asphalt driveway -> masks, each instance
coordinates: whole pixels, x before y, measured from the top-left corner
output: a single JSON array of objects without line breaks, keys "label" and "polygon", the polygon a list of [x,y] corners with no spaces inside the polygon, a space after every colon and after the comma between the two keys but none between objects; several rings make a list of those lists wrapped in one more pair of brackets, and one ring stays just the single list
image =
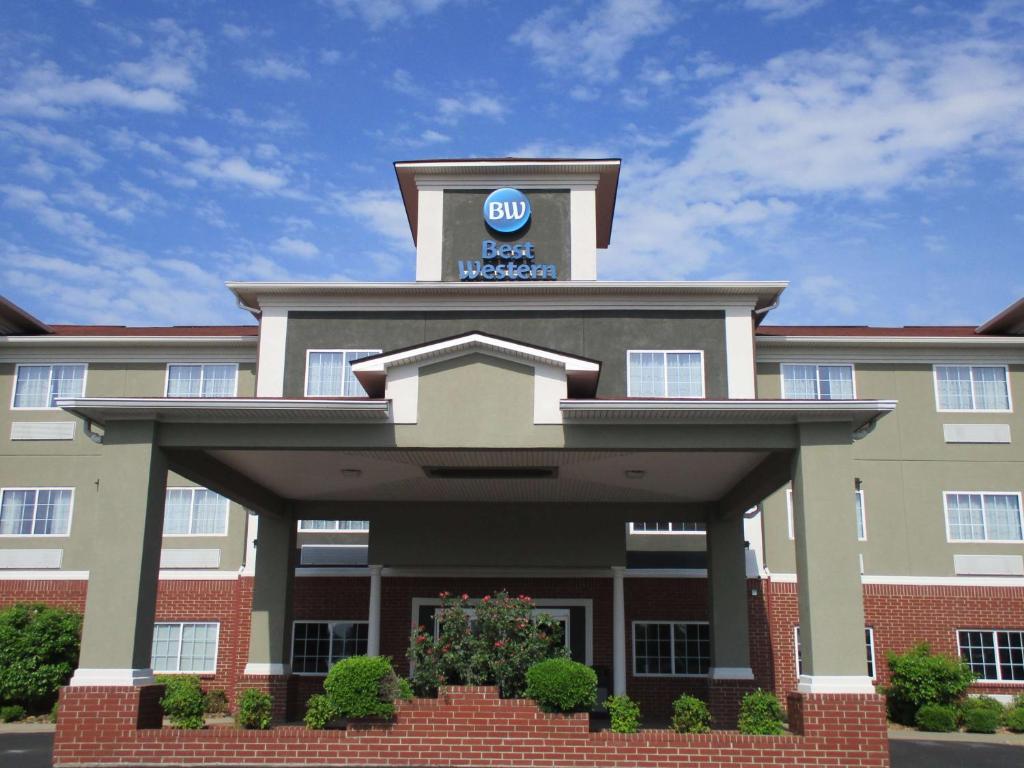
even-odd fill
[{"label": "asphalt driveway", "polygon": [[[891,740],[892,768],[1009,768],[1013,766],[1024,766],[1024,747],[968,742],[955,743],[932,741]],[[52,733],[0,733],[0,768],[51,768]]]}]

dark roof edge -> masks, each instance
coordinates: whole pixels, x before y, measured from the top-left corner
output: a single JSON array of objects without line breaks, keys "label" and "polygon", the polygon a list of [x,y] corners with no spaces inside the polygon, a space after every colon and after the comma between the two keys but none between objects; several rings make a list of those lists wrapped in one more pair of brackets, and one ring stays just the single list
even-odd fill
[{"label": "dark roof edge", "polygon": [[25,310],[4,297],[0,295],[0,324],[9,325],[20,330],[26,334],[50,334],[54,333],[52,328],[35,317]]}]

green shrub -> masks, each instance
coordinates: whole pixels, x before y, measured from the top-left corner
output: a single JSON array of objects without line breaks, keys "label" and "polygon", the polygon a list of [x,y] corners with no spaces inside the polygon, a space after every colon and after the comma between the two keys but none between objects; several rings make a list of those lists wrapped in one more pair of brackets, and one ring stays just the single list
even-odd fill
[{"label": "green shrub", "polygon": [[674,731],[682,733],[706,733],[710,731],[711,716],[707,704],[700,699],[689,695],[683,694],[673,702],[673,713],[671,721],[671,726]]},{"label": "green shrub", "polygon": [[596,702],[597,688],[597,676],[594,670],[583,664],[564,658],[554,658],[535,663],[526,672],[526,696],[536,701],[543,710],[553,712],[569,712],[585,710],[593,707]]},{"label": "green shrub", "polygon": [[53,706],[50,712],[49,718],[51,723],[57,723],[59,714],[59,700],[54,702]]},{"label": "green shrub", "polygon": [[397,699],[408,701],[414,699],[414,692],[411,682],[405,678],[397,678]]},{"label": "green shrub", "polygon": [[26,714],[25,708],[19,705],[8,705],[6,706],[0,707],[0,722],[9,723],[19,721],[25,718]]},{"label": "green shrub", "polygon": [[960,717],[961,721],[965,721],[968,715],[973,711],[978,710],[982,710],[990,712],[997,718],[997,722],[1001,724],[1006,713],[1006,709],[1002,703],[992,697],[981,695],[983,696],[969,696],[962,701],[960,708]]},{"label": "green shrub", "polygon": [[0,612],[0,701],[20,704],[33,711],[46,711],[56,699],[60,687],[67,684],[77,664],[82,620],[80,615],[69,611],[40,604],[18,604]]},{"label": "green shrub", "polygon": [[1024,733],[1024,706],[1018,706],[1009,710],[1004,717],[1004,723],[1008,730],[1014,733]]},{"label": "green shrub", "polygon": [[1010,704],[1007,708],[1011,710],[1019,708],[1024,708],[1024,694],[1017,694],[1012,700]]},{"label": "green shrub", "polygon": [[970,733],[977,733],[990,734],[995,733],[1002,721],[1003,717],[1002,712],[997,712],[989,708],[973,707],[964,711],[963,716],[963,725],[965,730]]},{"label": "green shrub", "polygon": [[388,657],[351,656],[338,662],[331,668],[324,683],[324,689],[339,716],[356,719],[373,717],[388,718],[394,715],[394,701],[400,692],[400,685]]},{"label": "green shrub", "polygon": [[939,654],[933,654],[927,644],[920,644],[904,654],[887,653],[887,659],[890,671],[890,683],[885,689],[890,717],[897,722],[908,725],[914,724],[916,714],[921,707],[927,704],[954,705],[961,699],[975,679],[975,675],[962,660]]},{"label": "green shrub", "polygon": [[238,699],[236,722],[240,727],[247,729],[258,729],[262,730],[269,729],[272,721],[272,710],[273,700],[269,693],[255,689],[246,689]]},{"label": "green shrub", "polygon": [[745,694],[741,702],[738,724],[739,733],[762,735],[778,735],[784,732],[783,725],[784,717],[781,705],[777,697],[773,693],[759,690]]},{"label": "green shrub", "polygon": [[226,693],[223,689],[214,689],[205,693],[204,698],[205,714],[220,715],[226,714],[229,710],[228,701]]},{"label": "green shrub", "polygon": [[932,703],[923,705],[916,714],[915,721],[918,728],[923,731],[932,732],[954,732],[957,728],[956,713],[953,706]]},{"label": "green shrub", "polygon": [[173,727],[187,729],[200,729],[204,727],[205,700],[200,685],[199,677],[190,675],[157,675],[156,682],[165,686],[165,692],[160,701],[164,713],[170,720]]},{"label": "green shrub", "polygon": [[323,694],[317,694],[310,697],[307,703],[307,710],[304,718],[304,722],[307,728],[316,730],[325,729],[329,723],[339,716],[329,697]]},{"label": "green shrub", "polygon": [[636,733],[639,729],[641,715],[639,705],[627,696],[621,695],[619,696],[609,696],[602,705],[610,714],[612,732],[619,733]]},{"label": "green shrub", "polygon": [[561,625],[545,615],[535,616],[536,607],[532,599],[524,594],[513,598],[504,591],[485,596],[475,607],[475,619],[471,625],[467,610],[469,595],[453,596],[446,592],[440,595],[442,603],[436,614],[437,638],[422,625],[412,632],[408,654],[414,669],[412,685],[419,696],[434,696],[443,684],[497,685],[501,696],[507,698],[523,697],[526,687],[526,672],[533,664],[548,658],[567,656]]}]

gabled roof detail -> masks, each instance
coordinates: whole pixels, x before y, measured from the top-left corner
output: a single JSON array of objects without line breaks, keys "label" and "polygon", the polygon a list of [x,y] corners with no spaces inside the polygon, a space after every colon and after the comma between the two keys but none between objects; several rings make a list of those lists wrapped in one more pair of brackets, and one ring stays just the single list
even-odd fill
[{"label": "gabled roof detail", "polygon": [[53,333],[53,329],[17,305],[0,295],[0,335],[35,334],[48,334]]},{"label": "gabled roof detail", "polygon": [[570,396],[583,398],[592,397],[596,389],[601,367],[600,362],[480,332],[475,331],[361,359],[352,364],[353,373],[371,397],[382,397],[388,368],[419,363],[425,363],[480,351],[495,353],[504,358],[531,363],[540,363],[564,369]]},{"label": "gabled roof detail", "polygon": [[1019,335],[1024,334],[1024,296],[977,328],[977,333],[984,334],[1002,333]]}]

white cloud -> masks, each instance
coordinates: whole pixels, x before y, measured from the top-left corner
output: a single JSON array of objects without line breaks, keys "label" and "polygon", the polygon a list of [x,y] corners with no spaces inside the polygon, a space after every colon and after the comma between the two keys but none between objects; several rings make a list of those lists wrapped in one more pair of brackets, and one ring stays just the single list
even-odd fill
[{"label": "white cloud", "polygon": [[207,157],[186,162],[185,167],[196,176],[222,182],[242,185],[263,192],[281,191],[287,184],[287,178],[284,172],[275,169],[259,168],[252,166],[247,159],[239,156],[233,156],[222,159],[211,160]]},{"label": "white cloud", "polygon": [[371,29],[378,30],[391,23],[407,23],[415,16],[434,13],[446,4],[450,0],[326,0],[344,18],[359,16]]},{"label": "white cloud", "polygon": [[37,152],[31,152],[27,160],[19,166],[18,171],[23,174],[37,179],[44,182],[50,181],[55,177],[56,172],[53,166],[41,159]]},{"label": "white cloud", "polygon": [[241,68],[250,76],[260,79],[270,79],[280,81],[285,81],[295,79],[307,79],[311,76],[301,65],[276,57],[271,56],[260,60],[247,59],[240,62]]},{"label": "white cloud", "polygon": [[448,123],[455,123],[465,116],[484,117],[501,121],[509,109],[502,102],[495,98],[476,92],[472,92],[460,97],[443,97],[437,100],[438,120]]},{"label": "white cloud", "polygon": [[368,229],[387,238],[397,245],[408,247],[412,244],[409,225],[404,206],[399,196],[390,190],[363,190],[354,192],[340,192],[332,195],[332,200],[339,211],[345,215],[358,220]]},{"label": "white cloud", "polygon": [[221,33],[227,38],[233,41],[241,41],[247,39],[252,33],[251,28],[230,23],[226,23],[221,25]]},{"label": "white cloud", "polygon": [[312,258],[320,254],[320,250],[314,243],[301,239],[286,237],[280,237],[272,244],[271,248],[276,252],[286,255],[306,259]]},{"label": "white cloud", "polygon": [[319,52],[318,59],[322,64],[331,65],[336,64],[341,60],[342,56],[341,51],[334,49],[324,49]]},{"label": "white cloud", "polygon": [[10,120],[0,120],[0,135],[8,141],[20,141],[28,145],[41,148],[51,153],[71,156],[84,170],[95,170],[105,161],[86,141],[64,134],[56,132],[44,126],[32,125]]},{"label": "white cloud", "polygon": [[604,0],[599,3],[591,3],[585,16],[579,19],[571,19],[565,7],[554,7],[524,22],[512,37],[512,42],[529,47],[540,64],[555,73],[577,72],[588,82],[604,82],[618,78],[618,65],[640,39],[663,31],[673,17],[670,5],[662,0]]},{"label": "white cloud", "polygon": [[796,17],[821,5],[825,0],[745,0],[745,7],[750,10],[758,11],[767,13],[769,19],[779,19]]}]

